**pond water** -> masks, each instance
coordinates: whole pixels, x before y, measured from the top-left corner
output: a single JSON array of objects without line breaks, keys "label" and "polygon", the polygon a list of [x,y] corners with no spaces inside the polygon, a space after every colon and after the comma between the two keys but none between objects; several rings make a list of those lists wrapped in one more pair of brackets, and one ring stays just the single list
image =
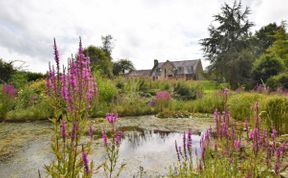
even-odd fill
[{"label": "pond water", "polygon": [[[176,139],[178,143],[182,143],[183,134],[178,132],[174,132],[151,130],[140,130],[136,131],[132,131],[126,132],[120,146],[120,157],[119,162],[125,163],[126,166],[120,177],[128,177],[139,176],[140,169],[143,168],[145,177],[160,175],[164,175],[168,172],[169,167],[176,163],[177,159],[174,143]],[[45,171],[42,165],[49,163],[53,157],[50,151],[50,140],[51,136],[48,132],[37,133],[37,134],[29,140],[23,144],[24,146],[15,151],[15,153],[8,159],[0,161],[0,177],[19,177],[23,178],[38,177],[38,168],[43,175]],[[94,161],[96,164],[104,160],[104,149],[101,139],[96,139],[94,145],[96,152],[89,155],[89,159]],[[193,135],[192,139],[193,141],[193,149],[199,149],[199,145],[200,135]],[[21,130],[18,122],[18,129]],[[46,129],[50,129],[48,125]]]}]

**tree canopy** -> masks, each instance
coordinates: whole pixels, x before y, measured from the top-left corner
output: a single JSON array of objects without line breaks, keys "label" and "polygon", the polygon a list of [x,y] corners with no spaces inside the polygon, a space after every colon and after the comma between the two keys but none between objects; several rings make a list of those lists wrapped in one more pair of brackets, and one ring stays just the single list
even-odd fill
[{"label": "tree canopy", "polygon": [[134,66],[132,62],[133,61],[131,61],[127,59],[120,59],[120,60],[114,63],[113,66],[113,73],[114,75],[125,74],[127,72],[131,72],[129,71],[135,70]]},{"label": "tree canopy", "polygon": [[[206,59],[210,61],[209,71],[215,74],[220,80],[229,82],[234,89],[239,85],[244,83],[243,82],[250,78],[251,65],[249,65],[253,59],[252,54],[253,54],[250,50],[250,28],[254,25],[248,20],[248,16],[251,12],[247,6],[244,10],[242,7],[242,4],[235,1],[233,5],[231,6],[226,3],[221,7],[221,12],[214,16],[214,21],[217,22],[218,26],[210,25],[208,29],[210,37],[202,39],[200,43],[202,45],[203,49]],[[246,67],[239,67],[243,65]]]}]

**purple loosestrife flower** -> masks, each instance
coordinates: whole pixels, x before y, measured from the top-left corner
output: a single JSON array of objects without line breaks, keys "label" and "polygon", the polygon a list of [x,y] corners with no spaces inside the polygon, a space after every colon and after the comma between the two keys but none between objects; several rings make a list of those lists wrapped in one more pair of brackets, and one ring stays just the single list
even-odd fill
[{"label": "purple loosestrife flower", "polygon": [[61,74],[60,73],[60,69],[59,58],[59,52],[57,48],[56,41],[55,37],[54,40],[54,46],[53,44],[54,52],[54,58],[56,63],[57,75]]},{"label": "purple loosestrife flower", "polygon": [[184,131],[183,138],[183,148],[185,159],[187,159],[187,148],[186,150],[187,146],[186,138],[186,134]]},{"label": "purple loosestrife flower", "polygon": [[277,130],[276,129],[272,129],[272,131],[271,136],[273,140],[275,140],[277,136]]},{"label": "purple loosestrife flower", "polygon": [[16,88],[12,85],[8,84],[4,84],[2,87],[2,92],[10,96],[15,96],[17,92]]},{"label": "purple loosestrife flower", "polygon": [[276,144],[277,130],[276,129],[272,129],[271,138],[272,136],[273,146],[273,152],[276,148]]},{"label": "purple loosestrife flower", "polygon": [[241,139],[237,139],[235,140],[234,141],[234,148],[237,150],[239,150],[241,146]]},{"label": "purple loosestrife flower", "polygon": [[107,135],[105,130],[103,130],[102,133],[102,137],[104,145],[107,145],[108,141],[106,140],[108,140]]},{"label": "purple loosestrife flower", "polygon": [[267,130],[264,128],[262,132],[262,143],[265,147],[268,143],[267,136]]},{"label": "purple loosestrife flower", "polygon": [[89,163],[87,154],[82,147],[82,159],[85,173],[88,174],[89,172]]},{"label": "purple loosestrife flower", "polygon": [[266,150],[266,164],[269,165],[270,165],[272,156],[273,149],[273,145],[272,145],[268,143]]},{"label": "purple loosestrife flower", "polygon": [[226,137],[227,135],[228,137],[228,126],[227,122],[224,121],[222,124],[221,131],[221,135]]},{"label": "purple loosestrife flower", "polygon": [[222,117],[218,114],[220,114],[217,109],[215,109],[214,114],[214,118],[216,127],[216,131],[217,135],[218,136],[220,132],[220,117]]},{"label": "purple loosestrife flower", "polygon": [[285,151],[286,147],[284,144],[281,144],[276,150],[276,155],[275,168],[275,172],[278,176],[280,172],[281,163],[281,159]]},{"label": "purple loosestrife flower", "polygon": [[121,131],[117,131],[115,139],[115,143],[116,145],[120,145],[121,140],[123,135],[123,132]]},{"label": "purple loosestrife flower", "polygon": [[114,124],[118,118],[118,114],[116,113],[107,113],[106,115],[106,119],[110,124]]},{"label": "purple loosestrife flower", "polygon": [[71,138],[74,139],[76,138],[78,130],[78,121],[76,120],[74,120],[72,125]]},{"label": "purple loosestrife flower", "polygon": [[62,84],[61,90],[61,94],[65,101],[68,102],[69,99],[68,94],[68,89],[66,81],[66,77],[67,78],[65,74],[65,68],[63,68],[63,74],[61,76],[61,82],[62,80],[61,84]]},{"label": "purple loosestrife flower", "polygon": [[249,138],[253,141],[253,150],[255,154],[257,154],[259,149],[260,139],[261,139],[260,136],[259,130],[256,126],[249,134]]},{"label": "purple loosestrife flower", "polygon": [[63,139],[64,141],[67,135],[67,121],[64,119],[62,119],[62,122],[60,128],[61,126],[60,132],[61,130],[61,136]]},{"label": "purple loosestrife flower", "polygon": [[160,91],[156,93],[156,99],[159,100],[163,101],[167,101],[171,99],[170,93],[167,91]]}]

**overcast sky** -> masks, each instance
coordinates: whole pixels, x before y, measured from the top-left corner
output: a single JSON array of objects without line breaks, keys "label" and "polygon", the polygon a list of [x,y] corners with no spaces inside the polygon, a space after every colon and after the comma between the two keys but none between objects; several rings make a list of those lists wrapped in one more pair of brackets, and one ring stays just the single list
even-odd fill
[{"label": "overcast sky", "polygon": [[[208,36],[207,28],[213,20],[212,16],[218,13],[223,2],[232,3],[232,0],[121,0],[0,0],[0,57],[7,61],[16,60],[20,60],[25,61],[27,70],[39,72],[44,72],[47,70],[48,62],[53,60],[53,50],[52,45],[54,36],[56,38],[61,55],[62,63],[66,63],[67,59],[71,53],[75,53],[78,46],[78,37],[81,35],[84,47],[90,45],[101,46],[101,36],[111,34],[114,39],[114,48],[112,54],[114,60],[125,58],[132,60],[137,69],[147,69],[152,68],[154,58],[160,61],[173,60],[198,59],[203,57],[199,40]],[[252,12],[250,16],[250,20],[255,23],[254,30],[271,22],[275,22],[279,23],[283,20],[288,20],[288,0],[243,0],[243,4],[249,6]],[[207,66],[208,62],[202,59],[203,66]]]}]

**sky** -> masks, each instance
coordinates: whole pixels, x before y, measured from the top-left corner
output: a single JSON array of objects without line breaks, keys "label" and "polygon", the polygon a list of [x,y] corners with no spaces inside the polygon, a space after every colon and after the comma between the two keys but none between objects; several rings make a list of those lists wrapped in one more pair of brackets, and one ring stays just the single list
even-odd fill
[{"label": "sky", "polygon": [[[101,46],[101,36],[110,34],[113,38],[113,47],[112,56],[114,61],[125,58],[131,60],[137,69],[151,69],[153,66],[153,60],[157,58],[160,62],[168,60],[182,60],[201,59],[204,67],[210,64],[204,59],[199,40],[208,37],[208,27],[213,21],[213,15],[219,13],[221,6],[225,3],[232,4],[234,0],[48,0],[0,0],[0,57],[6,61],[16,61],[15,66],[22,66],[23,69],[35,72],[46,72],[48,67],[48,62],[53,60],[53,38],[56,38],[60,54],[62,64],[66,64],[69,56],[76,53],[78,46],[79,36],[81,36],[84,48],[90,45]],[[288,20],[288,0],[242,0],[243,6],[249,6],[251,10],[251,14],[248,18],[256,25],[251,29],[254,31],[271,22],[275,22],[279,24],[283,20]]]}]

